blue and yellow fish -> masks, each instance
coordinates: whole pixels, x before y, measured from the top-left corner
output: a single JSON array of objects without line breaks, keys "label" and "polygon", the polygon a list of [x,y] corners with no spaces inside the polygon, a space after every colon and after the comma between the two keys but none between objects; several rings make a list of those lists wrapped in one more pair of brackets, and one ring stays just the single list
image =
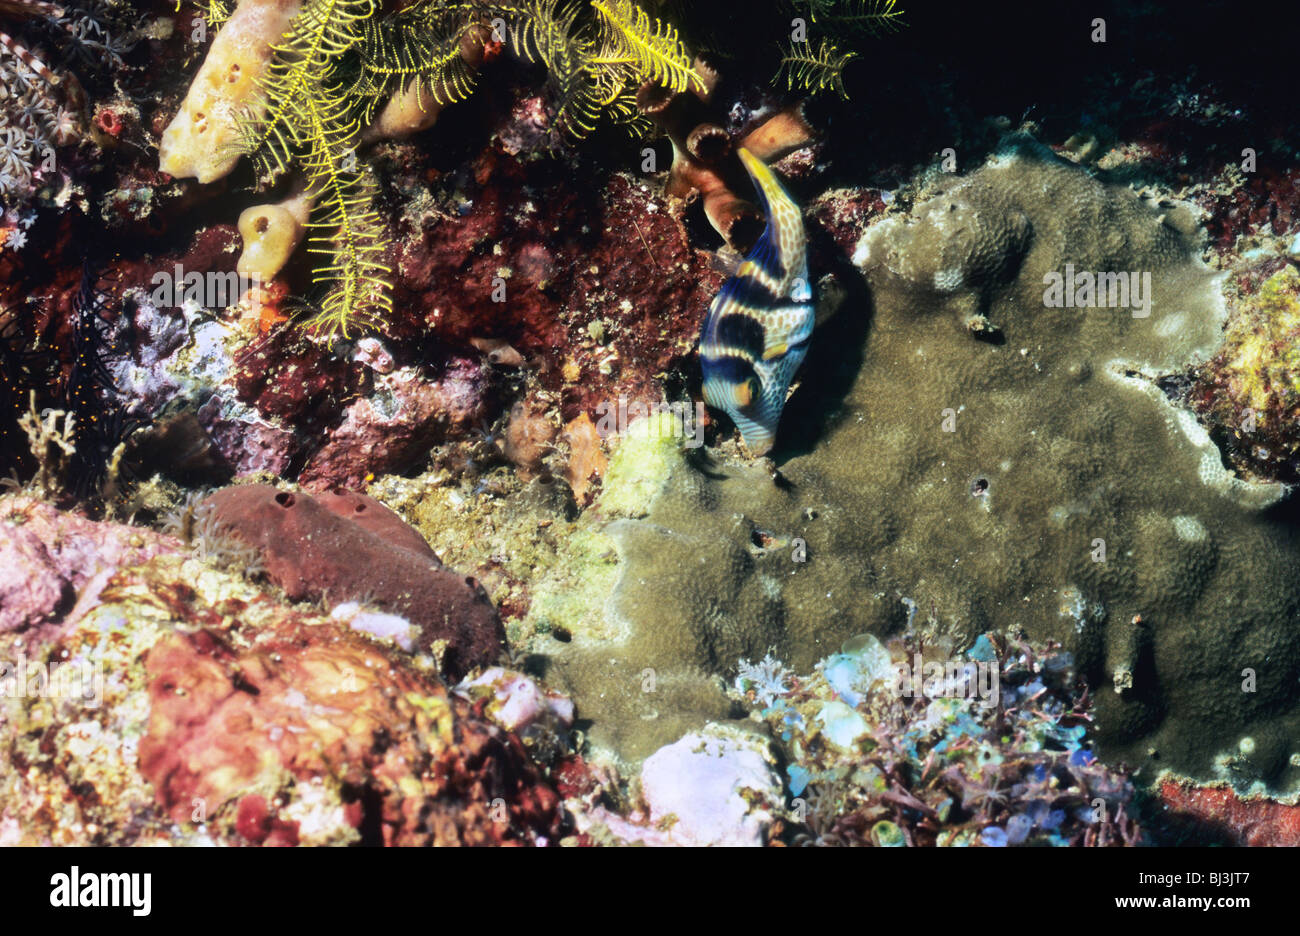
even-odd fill
[{"label": "blue and yellow fish", "polygon": [[807,267],[805,234],[800,211],[767,165],[741,146],[737,152],[754,183],[766,213],[767,224],[762,236],[731,279],[726,281],[711,305],[700,340],[704,400],[712,407],[725,411],[737,426],[748,449],[757,456],[770,451],[791,381],[806,355],[814,326],[814,298]]}]

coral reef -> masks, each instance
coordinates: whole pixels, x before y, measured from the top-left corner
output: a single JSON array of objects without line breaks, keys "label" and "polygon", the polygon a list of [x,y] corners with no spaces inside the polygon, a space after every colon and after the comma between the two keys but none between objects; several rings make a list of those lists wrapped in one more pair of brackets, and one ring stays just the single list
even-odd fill
[{"label": "coral reef", "polygon": [[[1108,10],[1109,35],[1078,68],[1059,68],[1059,43],[1014,44],[986,11],[921,7],[884,43],[860,41],[901,23],[891,0],[786,0],[761,7],[654,0],[381,0],[0,0],[0,474],[17,493],[0,495],[0,842],[38,844],[1100,845],[1290,843],[1299,784],[1296,506],[1286,487],[1300,481],[1300,278],[1294,109],[1280,106],[1258,28],[1239,47],[1216,35],[1195,73],[1179,59],[1191,37],[1144,4]],[[756,461],[705,404],[700,321],[762,226],[742,151],[770,166],[802,216],[817,323],[768,456]],[[902,664],[941,666],[937,695],[884,683]],[[1001,678],[1000,704],[973,697],[967,667]],[[1040,7],[1043,36],[1064,37],[1069,15]],[[94,700],[55,680],[87,670]]]},{"label": "coral reef", "polygon": [[[260,177],[269,181],[298,167],[304,176],[303,192],[292,199],[297,208],[263,206],[248,216],[244,267],[273,277],[307,229],[315,231],[308,249],[325,261],[317,264],[315,282],[328,285],[309,321],[313,327],[343,334],[393,310],[380,219],[373,206],[377,186],[369,169],[358,161],[358,148],[383,137],[403,137],[431,125],[443,106],[469,96],[488,43],[508,44],[516,56],[545,66],[556,92],[556,124],[580,137],[592,131],[602,112],[627,120],[637,115],[629,97],[637,85],[651,80],[678,91],[697,81],[675,31],[625,0],[559,7],[554,0],[536,0],[516,7],[419,1],[383,17],[374,0],[242,0],[216,39],[180,111],[163,136],[159,166],[166,172],[210,182],[231,172],[242,150],[252,156]],[[431,111],[422,106],[424,94],[438,106]]]},{"label": "coral reef", "polygon": [[925,646],[911,634],[893,643],[893,653],[871,635],[860,635],[817,664],[811,677],[795,677],[768,658],[761,667],[742,662],[734,691],[752,703],[782,750],[793,804],[794,844],[819,846],[861,844],[881,846],[1132,845],[1142,842],[1142,832],[1132,815],[1135,788],[1128,778],[1101,765],[1085,743],[1090,714],[1077,692],[1073,658],[1058,648],[1000,648],[984,635],[965,659],[955,660],[943,645]]},{"label": "coral reef", "polygon": [[1300,382],[1300,272],[1289,264],[1265,280],[1254,294],[1237,302],[1225,335],[1224,348],[1198,372],[1198,379],[1190,394],[1203,418],[1224,430],[1225,448],[1239,471],[1296,484],[1300,477]]},{"label": "coral reef", "polygon": [[30,630],[41,635],[55,634],[65,622],[74,621],[96,597],[110,577],[122,569],[137,566],[158,555],[180,553],[180,547],[173,541],[150,530],[94,523],[84,518],[63,514],[50,505],[27,495],[0,498],[0,524],[4,524],[0,541],[0,569],[4,570],[0,586],[0,631]]},{"label": "coral reef", "polygon": [[[60,4],[35,0],[9,0],[0,11],[5,20],[15,17],[20,25],[14,32],[20,37],[29,31],[59,44],[60,58],[53,67],[15,37],[0,31],[0,158],[0,196],[8,206],[18,205],[32,198],[40,185],[53,180],[59,167],[59,150],[91,135],[86,95],[74,73],[61,67],[75,64],[101,70],[122,65],[122,55],[128,52],[136,39],[121,8],[100,0]],[[5,242],[12,248],[24,246],[25,232],[11,232]]]},{"label": "coral reef", "polygon": [[[1191,415],[1170,402],[1155,381],[1213,353],[1224,313],[1214,276],[1197,261],[1193,224],[1175,205],[1161,210],[1022,141],[1016,141],[964,180],[942,181],[903,218],[870,228],[857,254],[871,281],[874,308],[841,315],[819,340],[840,362],[815,375],[789,402],[777,480],[763,466],[678,457],[659,477],[663,492],[605,530],[621,559],[616,587],[575,618],[573,642],[557,651],[557,672],[593,721],[591,739],[636,759],[680,734],[695,709],[697,725],[726,711],[715,681],[739,660],[773,651],[801,671],[851,633],[890,634],[918,613],[929,629],[967,644],[991,625],[1022,630],[1037,640],[1058,639],[1076,655],[1081,672],[1098,691],[1099,752],[1138,767],[1172,766],[1209,778],[1215,757],[1246,733],[1256,740],[1249,767],[1275,790],[1291,788],[1297,662],[1286,633],[1297,607],[1295,533],[1269,506],[1283,494],[1280,486],[1242,482],[1222,467],[1219,452]],[[1044,305],[1048,273],[1064,271],[1067,259],[1080,270],[1150,271],[1150,316],[1134,316],[1134,308],[1056,308]],[[982,313],[1006,336],[1001,344],[974,340],[965,323]],[[639,689],[646,669],[659,676],[655,694]],[[1256,692],[1242,691],[1246,669],[1259,680]]]}]

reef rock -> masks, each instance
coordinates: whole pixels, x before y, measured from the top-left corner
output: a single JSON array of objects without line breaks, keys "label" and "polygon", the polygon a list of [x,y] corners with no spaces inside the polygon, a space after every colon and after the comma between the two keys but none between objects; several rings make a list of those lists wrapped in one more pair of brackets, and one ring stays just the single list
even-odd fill
[{"label": "reef rock", "polygon": [[[1300,734],[1300,647],[1293,635],[1300,603],[1300,550],[1294,529],[1278,517],[1281,485],[1247,483],[1224,469],[1219,451],[1191,413],[1171,404],[1158,381],[1208,359],[1221,339],[1222,299],[1215,276],[1198,260],[1199,236],[1188,212],[1106,183],[1029,142],[1015,140],[967,178],[946,180],[928,201],[867,231],[855,255],[869,281],[874,308],[848,306],[815,337],[803,385],[788,403],[776,452],[780,477],[761,466],[678,455],[658,478],[659,492],[603,528],[621,560],[614,591],[593,597],[591,625],[575,614],[572,643],[555,651],[559,672],[592,724],[590,739],[629,758],[643,757],[682,731],[727,712],[717,678],[770,651],[801,672],[854,633],[890,634],[911,625],[968,647],[980,632],[1021,629],[1034,639],[1063,642],[1096,693],[1099,753],[1110,761],[1210,776],[1216,756],[1250,734],[1253,753],[1237,766],[1281,790],[1300,786],[1296,739]],[[1050,304],[1053,277],[1073,271],[1124,275],[1128,305],[1089,307]],[[989,320],[980,341],[967,324],[976,315]],[[617,500],[617,472],[610,470],[604,497]]]},{"label": "reef rock", "polygon": [[[47,685],[64,691],[17,692],[9,681],[0,702],[0,840],[7,844],[135,844],[392,845],[545,844],[562,834],[559,799],[516,737],[478,714],[471,703],[450,693],[431,667],[320,615],[284,606],[261,588],[194,559],[165,556],[113,575],[95,603],[61,639],[42,648],[41,661],[52,660]],[[0,638],[4,660],[15,660],[17,634]],[[25,688],[37,686],[30,656]]]},{"label": "reef rock", "polygon": [[119,570],[142,564],[157,555],[180,552],[179,542],[148,530],[100,523],[63,512],[34,498],[20,495],[0,498],[0,632],[45,627],[56,628],[67,615],[92,600],[110,576]]},{"label": "reef rock", "polygon": [[341,423],[326,432],[323,443],[308,461],[298,480],[310,489],[335,485],[359,486],[374,475],[403,471],[429,454],[429,449],[449,432],[461,432],[487,418],[485,391],[489,381],[486,367],[460,357],[452,362],[436,380],[425,380],[416,368],[406,368],[376,378],[374,393],[350,404]]},{"label": "reef rock", "polygon": [[765,843],[765,833],[782,807],[782,783],[773,769],[774,758],[767,744],[761,738],[719,725],[709,725],[703,731],[686,736],[647,758],[641,771],[641,787],[652,824],[666,828],[671,844],[690,845],[758,846]]},{"label": "reef rock", "polygon": [[490,664],[500,652],[504,638],[503,627],[483,588],[474,580],[445,568],[418,532],[373,498],[349,492],[328,492],[317,497],[279,490],[269,485],[245,485],[218,490],[203,502],[211,506],[213,522],[258,550],[269,578],[283,589],[291,600],[328,598],[331,602],[357,601],[384,612],[400,615],[419,628],[418,647],[438,652],[443,673],[456,680],[474,666]]},{"label": "reef rock", "polygon": [[1185,833],[1196,837],[1188,844],[1199,844],[1207,835],[1213,844],[1222,843],[1241,846],[1300,847],[1300,807],[1293,803],[1284,803],[1261,796],[1240,796],[1226,784],[1198,785],[1167,776],[1158,785],[1159,800],[1166,814],[1165,820],[1176,826],[1185,825]]}]

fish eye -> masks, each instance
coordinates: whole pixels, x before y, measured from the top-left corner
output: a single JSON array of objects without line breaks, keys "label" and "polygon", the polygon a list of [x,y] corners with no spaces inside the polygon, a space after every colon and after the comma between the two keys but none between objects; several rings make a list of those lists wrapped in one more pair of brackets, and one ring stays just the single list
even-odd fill
[{"label": "fish eye", "polygon": [[733,391],[736,404],[742,408],[750,406],[759,396],[761,388],[757,377],[751,376],[736,384]]}]

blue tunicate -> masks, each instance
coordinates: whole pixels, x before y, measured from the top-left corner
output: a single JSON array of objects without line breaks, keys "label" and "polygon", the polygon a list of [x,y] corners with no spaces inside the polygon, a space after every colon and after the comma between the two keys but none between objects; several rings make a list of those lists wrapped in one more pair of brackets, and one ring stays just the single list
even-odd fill
[{"label": "blue tunicate", "polygon": [[997,659],[995,650],[987,635],[981,635],[967,653],[967,655],[971,660],[979,662],[993,662]]},{"label": "blue tunicate", "polygon": [[[1052,830],[1058,828],[1064,821],[1066,817],[1065,810],[1057,809],[1049,812],[1047,816],[1040,823],[1042,828],[1046,830]],[[1091,818],[1091,813],[1089,810],[1089,818]]]},{"label": "blue tunicate", "polygon": [[1010,818],[1006,824],[1006,839],[1008,844],[1016,845],[1025,842],[1033,828],[1033,822],[1027,815],[1018,814]]},{"label": "blue tunicate", "polygon": [[829,741],[838,747],[847,749],[855,746],[859,738],[865,735],[869,729],[867,723],[852,707],[841,701],[825,701],[818,713],[818,719],[822,726],[822,734]]},{"label": "blue tunicate", "polygon": [[860,672],[855,659],[844,654],[834,654],[827,658],[823,667],[823,674],[833,690],[849,705],[856,708],[863,699],[863,694],[856,684],[860,678]]},{"label": "blue tunicate", "polygon": [[981,834],[981,840],[986,847],[1006,847],[1008,843],[1008,837],[1006,832],[1001,827],[995,826],[989,826],[984,829]]},{"label": "blue tunicate", "polygon": [[789,765],[787,768],[787,773],[790,779],[789,784],[790,790],[792,795],[798,797],[804,792],[811,778],[810,772],[806,769],[797,765]]},{"label": "blue tunicate", "polygon": [[1084,767],[1088,766],[1096,759],[1094,754],[1090,751],[1085,749],[1078,749],[1071,753],[1069,760],[1069,765],[1077,767]]}]

